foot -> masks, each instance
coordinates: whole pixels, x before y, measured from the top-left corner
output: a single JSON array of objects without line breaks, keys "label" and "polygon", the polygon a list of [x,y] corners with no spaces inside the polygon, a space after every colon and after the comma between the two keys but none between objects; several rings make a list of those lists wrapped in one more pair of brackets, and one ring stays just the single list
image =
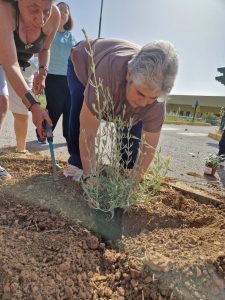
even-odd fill
[{"label": "foot", "polygon": [[0,179],[6,180],[11,178],[11,176],[4,168],[0,166]]},{"label": "foot", "polygon": [[78,168],[79,167],[74,166],[70,164],[69,165],[68,163],[67,168],[63,173],[66,177],[72,177],[73,180],[78,182],[81,181],[82,176],[83,174],[83,170]]},{"label": "foot", "polygon": [[30,154],[30,153],[27,149],[21,150],[16,149],[16,153],[23,154]]},{"label": "foot", "polygon": [[44,137],[45,138],[38,137],[37,140],[39,144],[46,144],[47,143],[47,139]]}]

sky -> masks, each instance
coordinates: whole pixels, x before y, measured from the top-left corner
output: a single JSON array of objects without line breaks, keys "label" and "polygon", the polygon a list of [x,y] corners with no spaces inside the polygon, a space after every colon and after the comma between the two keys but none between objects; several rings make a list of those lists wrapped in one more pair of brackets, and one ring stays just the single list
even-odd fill
[{"label": "sky", "polygon": [[[169,40],[175,47],[179,56],[179,72],[173,89],[171,94],[204,95],[212,95],[225,96],[225,86],[215,80],[215,76],[222,75],[216,71],[218,67],[225,67],[225,0],[104,0],[103,4],[103,8],[101,32],[101,37],[106,38],[114,38],[125,39],[143,45],[154,40]],[[75,25],[73,32],[77,41],[83,39],[83,35],[80,29],[84,28],[90,38],[97,38],[98,32],[101,0],[66,0],[66,3],[70,6]]]}]

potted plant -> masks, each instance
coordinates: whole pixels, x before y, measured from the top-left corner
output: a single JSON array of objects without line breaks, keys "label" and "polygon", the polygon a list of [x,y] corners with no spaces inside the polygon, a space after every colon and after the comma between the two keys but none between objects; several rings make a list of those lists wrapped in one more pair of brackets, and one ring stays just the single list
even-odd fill
[{"label": "potted plant", "polygon": [[206,156],[205,164],[205,167],[204,174],[212,176],[216,176],[215,175],[217,168],[217,167],[219,163],[219,159],[218,155],[214,154],[210,154],[207,158]]}]

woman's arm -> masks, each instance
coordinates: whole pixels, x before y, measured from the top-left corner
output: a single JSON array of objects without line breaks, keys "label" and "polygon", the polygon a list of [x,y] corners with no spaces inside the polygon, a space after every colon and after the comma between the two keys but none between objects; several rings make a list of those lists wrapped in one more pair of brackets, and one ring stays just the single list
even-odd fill
[{"label": "woman's arm", "polygon": [[25,81],[21,73],[20,68],[18,62],[16,49],[14,40],[13,31],[15,22],[13,18],[14,17],[12,8],[10,4],[0,1],[0,18],[1,22],[0,31],[0,64],[2,64],[4,70],[10,83],[20,98],[23,99],[24,95],[30,90]]},{"label": "woman's arm", "polygon": [[79,140],[80,150],[80,154],[83,168],[83,172],[85,176],[89,175],[95,172],[95,158],[96,160],[95,151],[95,139],[100,122],[90,111],[84,101],[82,109],[80,115],[80,136]]},{"label": "woman's arm", "polygon": [[[160,135],[160,132],[152,133],[143,131],[142,136],[144,140],[139,150],[140,152],[138,159],[135,164],[134,168],[138,168],[138,171],[136,175],[136,183],[138,184],[141,180],[145,172],[147,171],[150,164],[154,156],[156,147],[157,147]],[[136,171],[132,171],[133,174]]]},{"label": "woman's arm", "polygon": [[[11,4],[9,4],[0,0],[0,18],[1,22],[0,31],[0,64],[2,65],[7,77],[13,88],[21,100],[29,109],[29,102],[32,98],[35,103],[35,100],[30,93],[30,90],[26,82],[23,77],[19,67],[16,49],[15,45],[13,32],[15,23],[15,16]],[[33,122],[37,129],[40,135],[43,136],[42,129],[42,123],[45,119],[51,126],[51,121],[46,112],[40,108],[39,104],[33,104],[30,109],[33,115]]]},{"label": "woman's arm", "polygon": [[58,8],[54,5],[52,9],[52,13],[50,18],[47,23],[45,28],[43,30],[46,35],[42,50],[38,53],[39,68],[40,66],[39,71],[37,75],[36,75],[34,79],[33,86],[35,93],[35,94],[39,94],[45,87],[45,81],[47,74],[48,67],[50,58],[50,47],[53,40],[58,29],[60,22],[60,13]]}]

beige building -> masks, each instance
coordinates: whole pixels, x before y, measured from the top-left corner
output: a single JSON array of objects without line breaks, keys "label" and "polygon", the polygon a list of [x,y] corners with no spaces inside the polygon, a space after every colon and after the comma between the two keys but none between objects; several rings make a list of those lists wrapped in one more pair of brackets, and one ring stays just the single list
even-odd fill
[{"label": "beige building", "polygon": [[221,107],[225,107],[225,96],[209,96],[187,95],[169,95],[168,99],[167,100],[167,112],[170,113],[170,112],[177,113],[180,115],[186,116],[193,115],[195,104],[198,100],[197,117],[201,117],[203,113],[213,113],[219,117],[220,113]]}]

